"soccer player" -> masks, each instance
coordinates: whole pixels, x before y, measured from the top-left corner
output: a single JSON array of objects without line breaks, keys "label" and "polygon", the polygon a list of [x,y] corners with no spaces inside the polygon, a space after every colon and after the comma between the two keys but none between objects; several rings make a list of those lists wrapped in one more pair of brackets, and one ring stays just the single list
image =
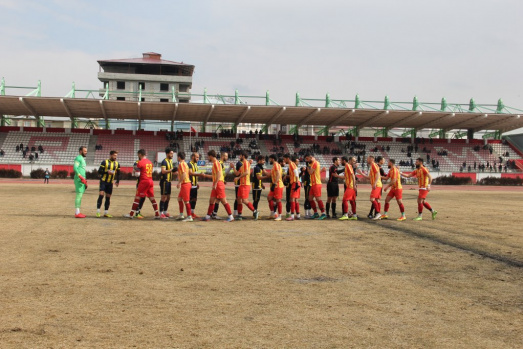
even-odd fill
[{"label": "soccer player", "polygon": [[140,178],[134,201],[130,213],[125,215],[124,217],[133,219],[135,215],[140,203],[140,198],[148,197],[154,209],[155,215],[154,219],[160,219],[160,213],[159,215],[158,205],[154,197],[154,185],[152,177],[153,165],[150,160],[146,156],[146,151],[143,149],[141,149],[137,152],[139,160],[135,167],[135,171],[140,173]]},{"label": "soccer player", "polygon": [[76,196],[75,201],[75,218],[85,218],[86,216],[80,212],[82,197],[84,193],[88,186],[86,178],[86,165],[85,158],[87,154],[87,149],[84,145],[79,148],[79,155],[75,158],[73,167],[75,174],[74,180]]},{"label": "soccer player", "polygon": [[[220,158],[218,161],[220,164],[222,168],[222,172],[224,180],[224,184],[226,183],[225,180],[227,168],[225,165],[227,160],[228,160],[228,154],[227,152],[223,152],[222,154],[221,152]],[[221,218],[217,216],[217,214],[219,207],[219,202],[218,200],[215,204],[215,207],[212,215],[211,218],[214,219],[218,220],[221,219]]]},{"label": "soccer player", "polygon": [[330,219],[329,211],[332,206],[332,218],[338,218],[336,212],[336,202],[339,195],[339,185],[338,178],[344,178],[338,174],[345,172],[342,170],[338,170],[339,164],[340,166],[340,161],[338,157],[333,157],[333,163],[329,169],[329,178],[327,184],[327,193],[328,197],[326,207],[326,217]]},{"label": "soccer player", "polygon": [[[141,214],[141,210],[145,201],[145,197],[141,197],[140,200],[139,205],[136,211],[135,217],[138,219],[142,219],[145,217]],[[140,172],[135,169],[137,169],[137,165],[139,161],[135,161],[135,162],[133,165],[133,176],[137,177],[136,189],[138,189],[139,184],[140,180]]]},{"label": "soccer player", "polygon": [[174,151],[170,148],[166,148],[165,151],[166,157],[161,163],[160,190],[161,188],[160,214],[161,219],[167,219],[171,216],[168,212],[169,203],[172,190],[172,180],[173,176],[176,171],[174,167],[173,162]]},{"label": "soccer player", "polygon": [[110,151],[110,155],[109,159],[102,161],[102,162],[98,170],[100,177],[99,192],[99,196],[97,202],[97,212],[96,217],[101,217],[100,209],[105,195],[105,206],[104,217],[110,218],[114,217],[107,212],[110,206],[110,200],[113,190],[113,183],[114,181],[117,188],[119,186],[120,176],[120,166],[117,160],[118,152],[114,150]]},{"label": "soccer player", "polygon": [[220,163],[216,157],[216,153],[213,149],[208,152],[208,157],[209,161],[213,164],[212,169],[212,175],[203,175],[203,177],[212,179],[213,182],[212,187],[207,215],[201,221],[209,221],[214,210],[216,201],[218,200],[222,203],[225,208],[229,218],[224,221],[226,222],[230,222],[234,221],[230,206],[226,199],[224,179],[224,174]]},{"label": "soccer player", "polygon": [[[188,165],[185,161],[185,152],[178,152],[177,159],[178,157],[178,182],[177,187],[180,191],[178,197],[179,208],[180,210],[180,214],[177,218],[177,220],[182,220],[185,222],[192,222],[193,220],[191,213],[190,197],[191,185],[191,181],[189,177],[189,170]],[[184,217],[183,213],[184,211],[184,205],[187,212],[187,217]]]},{"label": "soccer player", "polygon": [[374,156],[369,156],[367,161],[369,168],[369,174],[367,175],[360,171],[359,173],[366,178],[370,180],[372,190],[371,188],[370,200],[375,209],[376,215],[371,219],[375,220],[379,220],[381,217],[381,209],[379,201],[381,198],[381,193],[382,187],[381,176],[379,166],[375,161]]},{"label": "soccer player", "polygon": [[257,155],[257,163],[253,170],[251,179],[252,187],[252,191],[253,205],[256,211],[258,210],[258,206],[261,196],[261,192],[265,187],[262,182],[264,179],[269,177],[264,175],[264,169],[263,167],[265,163],[265,157],[261,155]]},{"label": "soccer player", "polygon": [[[341,161],[344,168],[344,185],[345,189],[344,194],[342,201],[342,205],[343,215],[338,219],[343,220],[358,220],[356,212],[356,179],[354,171],[354,167],[357,166],[356,158],[352,156],[348,158],[344,156]],[[351,215],[349,216],[348,202],[350,202],[351,208]]]},{"label": "soccer player", "polygon": [[203,176],[199,171],[198,164],[199,158],[199,154],[195,151],[191,156],[191,160],[189,163],[189,176],[191,183],[190,197],[191,213],[192,219],[199,218],[195,213],[195,209],[196,205],[199,186],[198,179]]},{"label": "soccer player", "polygon": [[289,154],[284,154],[283,158],[285,162],[288,166],[288,173],[290,193],[290,216],[285,220],[292,221],[296,219],[300,219],[299,207],[299,203],[298,201],[300,197],[301,186],[299,178],[299,172],[298,168],[296,164],[296,157],[294,156],[291,157]]},{"label": "soccer player", "polygon": [[422,212],[424,207],[431,211],[433,221],[436,217],[438,211],[434,210],[426,200],[426,198],[430,190],[430,186],[432,182],[432,177],[429,172],[427,168],[423,166],[423,158],[417,158],[415,164],[416,168],[413,172],[409,173],[401,173],[402,176],[407,178],[415,176],[417,177],[419,186],[419,193],[417,201],[418,203],[418,216],[412,220],[418,221],[422,221]]},{"label": "soccer player", "polygon": [[[314,212],[313,216],[310,217],[313,219],[318,219],[322,220],[326,218],[325,209],[323,202],[321,199],[321,189],[322,189],[320,172],[324,171],[324,169],[320,169],[320,165],[318,161],[310,154],[306,154],[305,159],[308,165],[307,170],[310,175],[311,183],[311,188],[309,194],[309,199],[311,207]],[[321,211],[321,215],[322,216],[318,215],[316,202]]]},{"label": "soccer player", "polygon": [[[235,191],[235,200],[233,205],[234,209],[234,217],[237,218],[238,216],[238,192],[240,185],[239,180],[235,177],[234,181]],[[230,170],[234,172],[236,176],[236,174],[240,169],[243,165],[242,161],[238,160],[235,164],[231,163],[230,166]]]},{"label": "soccer player", "polygon": [[[377,156],[375,160],[379,167],[380,175],[382,179],[387,176],[386,175],[385,172],[382,167],[385,162],[385,159],[381,156]],[[369,213],[368,218],[371,219],[375,216],[375,208],[373,204],[371,202],[371,207]],[[383,191],[381,191],[381,194],[383,194]]]},{"label": "soccer player", "polygon": [[384,192],[387,192],[390,187],[390,191],[386,198],[385,202],[384,213],[381,217],[381,219],[388,219],[388,212],[390,205],[390,201],[395,197],[401,213],[401,217],[396,220],[401,221],[406,220],[404,206],[402,202],[402,189],[401,178],[399,169],[395,165],[395,159],[389,159],[388,165],[389,171],[385,179],[390,179],[390,181],[383,189]]},{"label": "soccer player", "polygon": [[234,171],[235,175],[235,183],[238,183],[237,194],[237,210],[238,214],[236,218],[238,220],[242,220],[243,203],[249,208],[253,212],[253,216],[256,221],[259,215],[257,210],[254,208],[253,204],[248,201],[249,194],[251,187],[250,176],[251,178],[251,165],[246,152],[241,150],[239,157],[242,166]]},{"label": "soccer player", "polygon": [[272,215],[274,211],[274,207],[277,206],[277,214],[274,214],[274,221],[281,221],[282,207],[281,201],[283,193],[283,187],[284,187],[281,174],[282,172],[281,165],[278,163],[276,154],[271,154],[269,157],[269,161],[272,166],[270,173],[271,179],[271,184],[270,191],[267,197],[271,214]]},{"label": "soccer player", "polygon": [[310,187],[311,189],[310,180],[310,175],[308,171],[307,172],[307,167],[302,167],[300,173],[300,177],[302,185],[304,189],[304,195],[305,199],[304,202],[305,218],[309,219],[312,216],[311,211],[311,207],[309,199]]}]

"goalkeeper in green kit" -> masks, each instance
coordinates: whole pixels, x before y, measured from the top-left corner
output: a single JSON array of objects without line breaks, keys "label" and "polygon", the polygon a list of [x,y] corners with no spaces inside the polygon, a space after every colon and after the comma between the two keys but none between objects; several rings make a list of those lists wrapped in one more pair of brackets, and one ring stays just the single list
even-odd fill
[{"label": "goalkeeper in green kit", "polygon": [[86,165],[85,158],[87,154],[87,147],[83,146],[79,148],[79,155],[75,159],[73,167],[75,175],[74,180],[76,195],[75,202],[75,218],[85,218],[86,216],[80,212],[81,202],[83,194],[87,188],[86,171]]}]

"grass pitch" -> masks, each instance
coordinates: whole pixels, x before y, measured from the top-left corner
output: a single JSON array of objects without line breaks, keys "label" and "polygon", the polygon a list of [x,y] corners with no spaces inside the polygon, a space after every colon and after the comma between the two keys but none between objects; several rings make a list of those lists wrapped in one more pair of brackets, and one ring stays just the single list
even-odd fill
[{"label": "grass pitch", "polygon": [[[326,348],[372,347],[381,348],[457,348],[521,348],[523,335],[523,204],[521,189],[502,191],[441,190],[436,186],[427,199],[440,212],[434,222],[426,212],[423,222],[412,222],[416,209],[416,190],[404,190],[404,200],[408,221],[312,221],[280,222],[247,220],[229,223],[215,221],[186,223],[172,221],[128,220],[119,217],[130,210],[134,189],[132,182],[115,190],[110,211],[114,219],[94,218],[97,195],[96,183],[92,183],[84,198],[82,212],[90,216],[83,220],[74,219],[74,190],[72,183],[43,185],[0,182],[0,310],[0,348],[11,348]],[[364,217],[369,210],[368,188],[360,188],[357,213]],[[203,216],[207,207],[209,187],[200,190],[197,214]],[[151,219],[153,210],[147,201],[143,213]],[[391,202],[391,218],[399,216],[397,205]],[[260,204],[263,216],[269,211],[263,198]],[[233,188],[228,184],[227,193],[232,206]],[[176,213],[178,204],[172,199],[170,211]]]}]

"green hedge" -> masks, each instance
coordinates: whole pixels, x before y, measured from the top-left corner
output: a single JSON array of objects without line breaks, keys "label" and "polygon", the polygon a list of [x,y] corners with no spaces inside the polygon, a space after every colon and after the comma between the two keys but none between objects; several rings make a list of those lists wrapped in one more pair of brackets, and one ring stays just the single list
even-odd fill
[{"label": "green hedge", "polygon": [[522,177],[511,178],[507,177],[503,178],[493,177],[488,177],[484,178],[479,181],[478,182],[479,185],[502,186],[522,186],[523,184],[523,174]]},{"label": "green hedge", "polygon": [[469,185],[473,184],[471,178],[469,177],[444,176],[443,176],[442,176],[435,178],[432,183],[432,184],[439,185]]},{"label": "green hedge", "polygon": [[20,178],[22,177],[22,173],[19,171],[11,169],[0,169],[0,178]]}]

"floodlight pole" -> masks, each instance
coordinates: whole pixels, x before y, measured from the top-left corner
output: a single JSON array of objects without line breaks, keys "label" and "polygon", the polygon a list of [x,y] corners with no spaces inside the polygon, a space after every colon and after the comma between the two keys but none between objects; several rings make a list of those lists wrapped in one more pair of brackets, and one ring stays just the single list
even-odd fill
[{"label": "floodlight pole", "polygon": [[[11,120],[5,115],[2,115],[1,118],[1,126],[7,126],[11,124]],[[5,80],[3,76],[2,79],[0,82],[0,95],[4,96],[5,94]]]}]

